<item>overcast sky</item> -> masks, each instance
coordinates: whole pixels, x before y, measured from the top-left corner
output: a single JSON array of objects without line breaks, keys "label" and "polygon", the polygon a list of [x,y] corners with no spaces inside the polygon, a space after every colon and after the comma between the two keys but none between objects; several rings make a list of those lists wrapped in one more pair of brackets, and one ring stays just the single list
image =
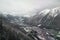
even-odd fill
[{"label": "overcast sky", "polygon": [[5,12],[6,14],[6,12],[14,15],[18,14],[17,15],[27,14],[31,14],[32,13],[28,13],[35,10],[36,9],[40,9],[53,7],[59,7],[60,5],[60,0],[0,0],[0,11]]}]

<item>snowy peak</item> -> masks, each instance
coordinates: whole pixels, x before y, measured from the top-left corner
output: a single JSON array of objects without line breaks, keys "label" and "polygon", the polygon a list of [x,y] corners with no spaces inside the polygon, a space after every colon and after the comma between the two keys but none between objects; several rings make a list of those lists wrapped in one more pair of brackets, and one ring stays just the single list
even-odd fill
[{"label": "snowy peak", "polygon": [[[30,23],[32,24],[30,25],[36,25],[36,26],[40,24],[47,25],[49,26],[55,19],[57,16],[60,17],[57,15],[60,15],[60,7],[56,7],[58,8],[48,9],[46,9],[42,11],[41,11],[37,14],[36,12],[36,15],[31,18],[29,22]],[[57,19],[58,21],[58,18]]]},{"label": "snowy peak", "polygon": [[42,11],[38,14],[44,13],[45,14],[46,14],[50,12],[50,9],[46,9]]}]

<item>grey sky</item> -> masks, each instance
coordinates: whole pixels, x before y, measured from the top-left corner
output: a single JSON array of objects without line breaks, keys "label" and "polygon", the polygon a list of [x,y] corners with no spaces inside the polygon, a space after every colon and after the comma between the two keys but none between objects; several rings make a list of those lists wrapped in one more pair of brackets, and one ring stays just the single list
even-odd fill
[{"label": "grey sky", "polygon": [[40,9],[53,7],[59,7],[60,5],[60,0],[0,0],[0,11],[5,12],[7,12],[14,15],[16,14],[19,15],[26,14],[30,14],[32,13],[28,13],[35,10],[36,9]]}]

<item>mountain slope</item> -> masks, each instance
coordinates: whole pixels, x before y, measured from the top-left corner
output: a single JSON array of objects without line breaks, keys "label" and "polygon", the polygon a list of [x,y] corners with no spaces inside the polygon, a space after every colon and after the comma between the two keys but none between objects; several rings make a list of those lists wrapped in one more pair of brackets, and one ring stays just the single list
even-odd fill
[{"label": "mountain slope", "polygon": [[[57,28],[60,28],[60,25],[59,24],[60,24],[60,21],[59,20],[60,20],[60,7],[54,8],[53,9],[46,9],[37,14],[31,18],[30,18],[29,22],[28,22],[30,25],[37,26],[39,25],[44,27],[53,26],[54,27],[54,25],[56,26]],[[53,24],[55,22],[56,24]],[[57,26],[58,26],[58,27]]]}]

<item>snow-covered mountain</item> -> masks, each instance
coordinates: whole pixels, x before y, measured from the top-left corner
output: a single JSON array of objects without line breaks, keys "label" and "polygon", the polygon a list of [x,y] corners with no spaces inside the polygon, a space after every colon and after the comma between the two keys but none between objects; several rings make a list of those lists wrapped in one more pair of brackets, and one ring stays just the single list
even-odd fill
[{"label": "snow-covered mountain", "polygon": [[[60,18],[60,7],[56,7],[58,8],[48,9],[46,9],[40,12],[31,18],[30,17],[29,24],[35,26],[36,26],[40,25],[41,27],[41,25],[45,27],[45,26],[48,27],[46,26],[51,26],[52,25],[57,27],[58,26],[59,28],[60,20],[59,22]],[[54,25],[54,23],[55,23],[55,24]]]}]

